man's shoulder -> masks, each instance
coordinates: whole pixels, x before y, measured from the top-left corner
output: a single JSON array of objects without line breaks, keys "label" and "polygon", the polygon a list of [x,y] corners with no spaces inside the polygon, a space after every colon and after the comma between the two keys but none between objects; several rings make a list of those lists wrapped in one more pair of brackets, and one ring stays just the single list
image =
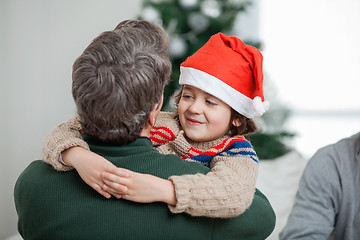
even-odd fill
[{"label": "man's shoulder", "polygon": [[360,144],[360,132],[356,134],[346,138],[341,139],[341,140],[334,144],[333,145],[334,148],[336,152],[341,152],[339,153],[347,152],[351,154],[355,154],[359,152]]},{"label": "man's shoulder", "polygon": [[44,177],[45,172],[49,172],[49,173],[53,171],[56,172],[50,165],[41,160],[34,160],[22,171],[18,178],[18,182],[24,179],[26,179],[25,182],[29,181],[29,179],[40,179],[43,177]]},{"label": "man's shoulder", "polygon": [[320,167],[323,165],[338,165],[347,164],[351,162],[357,158],[359,158],[360,140],[360,132],[350,137],[344,138],[334,143],[325,146],[316,151],[316,152],[309,161],[308,165]]},{"label": "man's shoulder", "polygon": [[28,166],[23,170],[22,175],[26,173],[28,173],[34,171],[43,171],[52,170],[52,167],[48,164],[46,163],[42,160],[35,160],[31,162],[30,162]]},{"label": "man's shoulder", "polygon": [[34,160],[22,171],[18,178],[15,185],[19,185],[30,186],[38,183],[42,184],[50,179],[63,179],[64,174],[65,175],[73,175],[73,171],[64,172],[60,172],[54,169],[53,167],[42,160]]},{"label": "man's shoulder", "polygon": [[55,172],[50,165],[41,160],[36,160],[32,162],[21,172],[21,173],[17,179],[14,188],[15,198],[17,198],[24,191],[30,191],[34,186],[38,186],[42,184],[46,178],[47,173],[46,172],[54,171]]}]

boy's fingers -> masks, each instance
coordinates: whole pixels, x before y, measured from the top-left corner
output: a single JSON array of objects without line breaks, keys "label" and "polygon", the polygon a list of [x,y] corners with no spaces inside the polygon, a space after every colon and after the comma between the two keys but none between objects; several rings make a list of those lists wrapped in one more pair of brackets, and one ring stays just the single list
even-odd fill
[{"label": "boy's fingers", "polygon": [[112,193],[119,194],[123,194],[127,192],[128,188],[125,186],[121,184],[118,184],[118,183],[106,180],[104,180],[104,184],[105,183],[102,188],[107,192]]},{"label": "boy's fingers", "polygon": [[116,175],[120,177],[126,177],[124,178],[130,177],[130,172],[132,172],[126,169],[115,167],[111,167],[113,168],[108,168],[105,170],[109,173]]},{"label": "boy's fingers", "polygon": [[120,194],[113,194],[117,199],[121,199],[122,197],[122,195]]},{"label": "boy's fingers", "polygon": [[128,184],[129,180],[129,178],[125,177],[124,177],[110,173],[106,172],[102,172],[101,175],[101,176],[104,182],[106,179],[107,181],[116,183],[124,185]]},{"label": "boy's fingers", "polygon": [[119,176],[128,178],[129,176],[130,178],[130,173],[132,172],[128,171],[130,170],[119,168],[116,169],[116,174]]},{"label": "boy's fingers", "polygon": [[108,192],[103,190],[100,185],[96,184],[95,184],[92,186],[94,190],[95,190],[100,194],[106,198],[110,198],[111,196],[112,195]]}]

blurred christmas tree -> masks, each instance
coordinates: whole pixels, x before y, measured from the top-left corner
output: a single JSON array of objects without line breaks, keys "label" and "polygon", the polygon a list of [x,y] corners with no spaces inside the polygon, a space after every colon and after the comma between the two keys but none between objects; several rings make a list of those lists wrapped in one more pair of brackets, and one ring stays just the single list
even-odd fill
[{"label": "blurred christmas tree", "polygon": [[[169,52],[173,67],[172,72],[171,82],[166,86],[164,94],[164,105],[163,110],[169,111],[173,110],[170,98],[179,87],[178,81],[180,72],[180,64],[207,42],[212,35],[221,32],[228,35],[231,35],[234,23],[239,14],[244,13],[251,4],[251,0],[144,0],[142,10],[139,19],[143,19],[157,24],[163,27],[167,32],[169,36]],[[259,132],[248,137],[254,146],[260,158],[265,159],[270,159],[282,155],[288,151],[288,147],[283,142],[284,138],[291,135],[274,126],[272,115],[281,112],[282,120],[281,125],[289,113],[287,109],[278,109],[276,113],[269,111],[263,118],[258,120],[262,128],[268,130]],[[255,41],[243,41],[248,44],[260,48],[260,43]],[[275,131],[271,130],[278,129]]]}]

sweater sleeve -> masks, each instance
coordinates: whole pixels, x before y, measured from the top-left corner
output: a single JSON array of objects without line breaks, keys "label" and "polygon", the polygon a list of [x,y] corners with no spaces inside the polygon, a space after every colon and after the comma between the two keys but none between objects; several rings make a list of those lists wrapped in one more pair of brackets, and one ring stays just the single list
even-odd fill
[{"label": "sweater sleeve", "polygon": [[65,165],[59,162],[59,157],[62,152],[72,147],[79,146],[89,150],[89,146],[82,138],[81,134],[82,130],[78,115],[68,121],[59,125],[54,129],[50,133],[46,138],[44,145],[42,149],[42,156],[43,160],[53,166],[55,170],[64,171],[68,171],[74,169],[73,167]]},{"label": "sweater sleeve", "polygon": [[[258,163],[251,157],[239,153],[231,156],[223,155],[219,155],[214,157],[210,165],[211,171],[205,175],[199,173],[195,175],[172,176],[168,179],[174,183],[177,201],[176,206],[168,205],[171,212],[176,213],[186,212],[191,215],[196,216],[218,217],[225,218],[234,217],[243,213],[251,204],[253,199],[258,171]],[[255,153],[252,148],[248,150]]]}]

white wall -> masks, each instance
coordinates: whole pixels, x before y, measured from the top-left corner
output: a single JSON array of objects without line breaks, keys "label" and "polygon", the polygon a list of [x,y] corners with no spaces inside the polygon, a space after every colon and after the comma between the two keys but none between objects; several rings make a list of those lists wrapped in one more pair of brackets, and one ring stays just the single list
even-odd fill
[{"label": "white wall", "polygon": [[360,21],[360,1],[356,0],[275,0],[269,1],[261,0],[260,9],[260,39],[264,44],[264,69],[277,88],[278,96],[293,112],[287,127],[298,134],[293,143],[296,149],[300,151],[305,157],[310,157],[319,148],[360,131],[360,29],[358,25]]},{"label": "white wall", "polygon": [[112,29],[122,20],[136,17],[141,8],[142,0],[108,0],[104,1],[90,0],[64,0],[60,1],[50,0],[3,0],[0,2],[1,28],[0,48],[1,47],[0,63],[1,68],[0,103],[1,114],[0,121],[1,130],[0,143],[0,157],[1,161],[0,174],[0,240],[17,232],[16,223],[17,219],[13,201],[13,190],[14,184],[19,174],[32,160],[39,159],[41,147],[45,137],[52,128],[75,114],[75,108],[71,94],[71,70],[72,64],[94,37],[103,31]]}]

